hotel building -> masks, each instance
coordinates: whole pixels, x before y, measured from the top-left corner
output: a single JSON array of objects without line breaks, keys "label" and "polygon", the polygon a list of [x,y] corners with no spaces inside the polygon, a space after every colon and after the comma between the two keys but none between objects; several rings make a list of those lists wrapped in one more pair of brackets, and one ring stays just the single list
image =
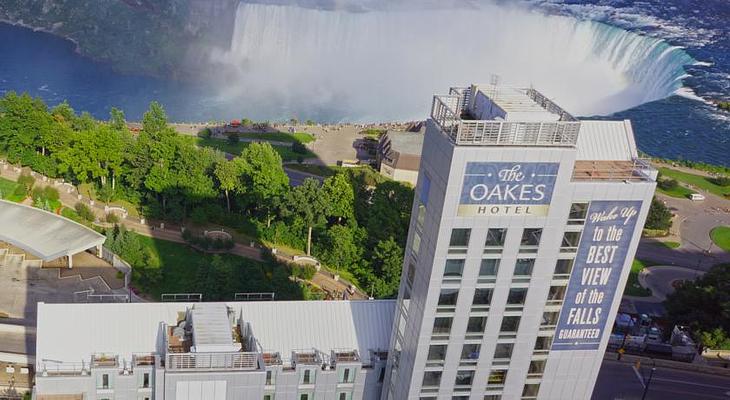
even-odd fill
[{"label": "hotel building", "polygon": [[451,89],[449,95],[435,96],[425,135],[398,300],[278,302],[85,304],[38,304],[35,400],[260,400],[441,400],[586,399],[590,398],[655,187],[656,171],[639,159],[629,121],[579,121],[533,89],[475,86]]},{"label": "hotel building", "polygon": [[532,88],[474,86],[451,89],[448,95],[435,95],[425,135],[393,331],[383,398],[390,400],[590,399],[654,191],[657,172],[639,158],[629,121],[580,121]]}]

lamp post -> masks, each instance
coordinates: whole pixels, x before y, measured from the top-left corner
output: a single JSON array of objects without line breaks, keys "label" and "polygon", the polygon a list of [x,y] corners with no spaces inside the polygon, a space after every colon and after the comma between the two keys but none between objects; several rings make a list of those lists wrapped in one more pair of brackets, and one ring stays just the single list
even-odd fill
[{"label": "lamp post", "polygon": [[644,386],[644,389],[643,394],[641,400],[645,400],[653,377],[653,375],[656,369],[655,365],[655,361],[653,358],[651,359],[653,364],[647,381]]}]

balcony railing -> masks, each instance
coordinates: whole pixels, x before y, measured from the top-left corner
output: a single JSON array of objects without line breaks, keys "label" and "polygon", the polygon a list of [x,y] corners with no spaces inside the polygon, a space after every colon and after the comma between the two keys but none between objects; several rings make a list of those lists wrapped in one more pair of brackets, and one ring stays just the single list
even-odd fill
[{"label": "balcony railing", "polygon": [[231,370],[256,370],[260,368],[259,359],[261,354],[252,352],[231,352],[217,353],[186,353],[168,354],[166,358],[166,369],[169,371],[208,371]]},{"label": "balcony railing", "polygon": [[657,176],[657,171],[647,160],[639,159],[635,159],[630,161],[588,161],[580,160],[575,162],[572,180],[576,181],[655,181]]},{"label": "balcony railing", "polygon": [[469,89],[452,88],[450,95],[440,95],[434,96],[431,115],[432,119],[450,139],[454,143],[458,145],[533,146],[576,146],[580,129],[580,123],[559,107],[535,91],[540,98],[533,97],[533,100],[538,101],[549,111],[559,114],[561,119],[555,122],[531,122],[484,120],[475,120],[464,118],[469,115],[468,108],[471,94]]}]

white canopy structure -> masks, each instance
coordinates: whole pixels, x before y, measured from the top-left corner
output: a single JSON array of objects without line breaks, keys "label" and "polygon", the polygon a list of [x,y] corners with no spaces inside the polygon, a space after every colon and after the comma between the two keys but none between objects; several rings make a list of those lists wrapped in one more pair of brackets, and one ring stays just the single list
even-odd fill
[{"label": "white canopy structure", "polygon": [[72,268],[71,257],[76,254],[95,247],[99,253],[106,237],[93,230],[64,217],[36,208],[0,199],[0,240],[22,249],[38,257],[45,262],[67,256],[69,260],[69,268]]}]

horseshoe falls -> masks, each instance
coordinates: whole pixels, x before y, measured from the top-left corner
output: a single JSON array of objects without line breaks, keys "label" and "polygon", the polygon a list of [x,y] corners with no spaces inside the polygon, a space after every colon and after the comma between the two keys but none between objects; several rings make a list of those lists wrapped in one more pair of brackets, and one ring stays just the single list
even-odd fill
[{"label": "horseshoe falls", "polygon": [[696,62],[682,48],[602,23],[561,16],[549,16],[522,8],[484,4],[469,8],[381,9],[355,12],[339,9],[327,10],[294,6],[240,3],[230,48],[213,52],[211,58],[226,80],[220,91],[222,99],[248,98],[253,103],[279,110],[283,117],[315,118],[320,120],[368,122],[372,121],[422,119],[429,111],[428,97],[451,86],[490,82],[496,77],[500,84],[532,85],[576,115],[605,115],[670,96],[681,91],[686,65]]}]

